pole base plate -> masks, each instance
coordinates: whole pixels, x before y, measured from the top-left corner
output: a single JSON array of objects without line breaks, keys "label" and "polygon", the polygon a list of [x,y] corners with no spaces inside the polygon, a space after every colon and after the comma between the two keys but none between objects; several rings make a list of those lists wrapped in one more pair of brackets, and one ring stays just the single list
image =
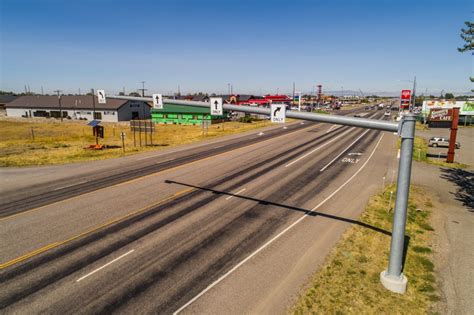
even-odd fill
[{"label": "pole base plate", "polygon": [[388,275],[387,271],[384,271],[380,273],[380,280],[383,286],[387,289],[395,293],[403,294],[406,292],[407,284],[408,280],[407,280],[406,276],[403,275],[403,273],[399,276],[401,277],[392,276]]}]

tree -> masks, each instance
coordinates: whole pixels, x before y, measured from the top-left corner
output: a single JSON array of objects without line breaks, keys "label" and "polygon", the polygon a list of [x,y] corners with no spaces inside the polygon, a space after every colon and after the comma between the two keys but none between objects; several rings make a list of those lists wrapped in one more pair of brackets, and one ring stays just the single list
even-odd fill
[{"label": "tree", "polygon": [[128,96],[140,97],[142,96],[138,93],[136,92],[132,92],[128,94],[130,95]]},{"label": "tree", "polygon": [[119,96],[125,96],[125,93],[123,92],[119,92]]},{"label": "tree", "polygon": [[[458,48],[458,51],[462,53],[474,50],[474,23],[472,22],[466,21],[465,24],[467,28],[462,28],[461,31],[460,37],[464,40],[465,44],[460,48]],[[470,77],[470,81],[474,83],[474,77]],[[474,88],[470,91],[474,92]],[[470,54],[474,55],[474,52]]]},{"label": "tree", "polygon": [[445,93],[445,99],[454,99],[454,95],[451,93]]}]

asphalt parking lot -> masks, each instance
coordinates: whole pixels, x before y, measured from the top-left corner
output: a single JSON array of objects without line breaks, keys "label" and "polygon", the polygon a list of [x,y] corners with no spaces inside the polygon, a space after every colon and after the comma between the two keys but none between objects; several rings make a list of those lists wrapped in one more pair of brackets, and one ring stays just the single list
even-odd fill
[{"label": "asphalt parking lot", "polygon": [[[474,127],[459,127],[457,134],[457,142],[460,142],[462,148],[455,150],[455,161],[461,163],[466,164],[470,166],[474,166]],[[417,130],[416,135],[428,140],[432,137],[442,137],[449,138],[450,134],[450,128],[431,128],[428,130]],[[439,156],[442,160],[446,157],[448,149],[443,147],[441,148],[435,148],[429,147],[428,152],[432,157]]]}]

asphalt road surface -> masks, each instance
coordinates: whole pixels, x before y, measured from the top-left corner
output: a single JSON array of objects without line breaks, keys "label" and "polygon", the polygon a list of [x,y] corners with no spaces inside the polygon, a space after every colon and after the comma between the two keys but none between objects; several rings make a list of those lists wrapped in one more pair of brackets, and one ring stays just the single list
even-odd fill
[{"label": "asphalt road surface", "polygon": [[[281,312],[291,301],[292,297],[350,224],[359,224],[378,231],[383,238],[390,233],[358,222],[357,217],[369,196],[385,182],[394,181],[396,138],[393,134],[348,127],[335,127],[325,124],[298,124],[273,130],[268,137],[252,135],[232,138],[211,149],[208,145],[172,154],[169,161],[152,158],[129,169],[117,171],[107,170],[117,176],[98,176],[99,185],[87,188],[74,177],[72,185],[68,182],[45,184],[28,196],[11,192],[10,206],[4,202],[0,224],[0,283],[0,308],[2,313],[172,313],[176,312],[209,313]],[[379,119],[382,113],[369,112],[369,116]]]}]

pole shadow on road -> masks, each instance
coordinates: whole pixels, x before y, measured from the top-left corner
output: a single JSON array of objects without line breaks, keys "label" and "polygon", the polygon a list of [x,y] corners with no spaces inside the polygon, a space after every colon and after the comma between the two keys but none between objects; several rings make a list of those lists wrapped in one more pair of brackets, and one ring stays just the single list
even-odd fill
[{"label": "pole shadow on road", "polygon": [[[345,222],[357,225],[391,237],[392,233],[391,232],[368,224],[363,222],[352,219],[347,218],[329,214],[310,210],[289,205],[274,202],[260,199],[239,194],[239,195],[228,192],[186,183],[174,181],[175,180],[165,180],[165,183],[170,184],[175,184],[211,192],[214,194],[220,194],[242,199],[254,201],[264,205],[270,205],[279,207],[294,211],[298,211],[313,217],[319,216],[327,218]],[[404,242],[404,250],[402,262],[402,272],[405,265],[410,239],[409,235],[405,235]]]},{"label": "pole shadow on road", "polygon": [[358,225],[386,235],[391,236],[392,232],[370,225],[366,223],[351,219],[334,215],[329,214],[310,210],[289,205],[274,202],[260,199],[239,194],[238,195],[228,192],[200,186],[175,181],[171,180],[165,180],[165,183],[171,184],[175,184],[193,188],[197,189],[211,192],[215,194],[219,194],[236,197],[237,198],[254,201],[264,205],[270,205],[279,207],[294,211],[298,211],[313,217],[319,216]]},{"label": "pole shadow on road", "polygon": [[461,202],[470,212],[474,212],[474,172],[466,170],[461,169],[447,168],[442,168],[441,171],[442,173],[440,177],[458,186],[456,192],[451,192],[455,197],[455,199]]}]

